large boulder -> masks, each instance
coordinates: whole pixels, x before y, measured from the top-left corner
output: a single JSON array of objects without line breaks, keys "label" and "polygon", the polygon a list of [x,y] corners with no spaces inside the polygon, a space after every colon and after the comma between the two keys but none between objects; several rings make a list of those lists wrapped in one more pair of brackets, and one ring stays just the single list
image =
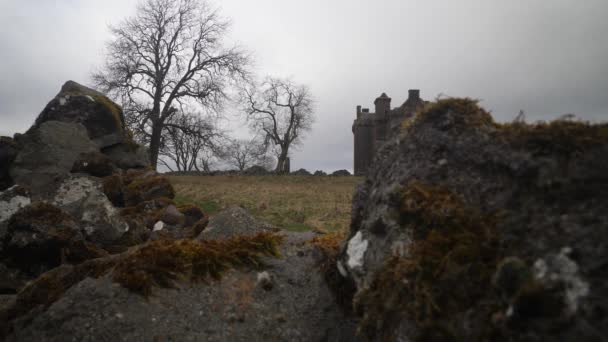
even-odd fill
[{"label": "large boulder", "polygon": [[62,87],[60,92],[47,105],[38,117],[29,132],[38,129],[43,123],[51,121],[57,121],[82,124],[86,129],[91,140],[100,148],[117,144],[126,141],[127,137],[122,109],[103,94],[94,90],[81,85],[73,81],[68,81]]},{"label": "large boulder", "polygon": [[482,340],[501,341],[601,341],[608,335],[608,316],[599,313],[608,312],[608,288],[605,283],[608,258],[608,149],[608,126],[566,121],[529,125],[522,123],[496,124],[488,113],[468,99],[446,99],[438,102],[405,123],[400,134],[381,148],[364,184],[358,188],[354,197],[351,230],[337,266],[342,274],[356,282],[355,306],[362,317],[360,331],[369,340],[412,341]]},{"label": "large boulder", "polygon": [[13,185],[13,181],[10,176],[9,172],[10,166],[16,156],[18,152],[18,147],[16,142],[12,138],[8,137],[0,136],[0,191],[1,191]]},{"label": "large boulder", "polygon": [[242,235],[246,236],[250,235],[254,235],[261,232],[271,230],[272,226],[251,216],[247,210],[241,207],[236,206],[232,206],[225,209],[215,215],[210,219],[206,229],[198,236],[198,239],[206,240],[209,239],[224,239],[231,236],[238,235]]},{"label": "large boulder", "polygon": [[35,129],[21,136],[18,141],[21,148],[10,168],[10,174],[15,183],[29,187],[35,193],[41,193],[49,190],[60,179],[69,173],[80,154],[97,151],[97,147],[89,138],[85,129],[82,124],[56,121],[47,121],[42,123]]}]

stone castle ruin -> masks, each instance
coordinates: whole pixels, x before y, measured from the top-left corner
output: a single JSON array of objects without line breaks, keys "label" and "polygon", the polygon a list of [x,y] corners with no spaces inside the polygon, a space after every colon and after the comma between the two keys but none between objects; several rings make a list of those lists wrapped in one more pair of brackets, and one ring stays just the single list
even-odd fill
[{"label": "stone castle ruin", "polygon": [[417,109],[418,109],[426,102],[420,98],[420,91],[417,89],[409,89],[408,99],[399,107],[391,109],[391,98],[384,93],[374,100],[375,109],[375,113],[370,113],[368,108],[363,108],[358,104],[356,111],[356,118],[353,123],[352,130],[354,137],[354,175],[365,175],[374,158],[375,154],[379,147],[395,133],[404,119],[412,117]]}]

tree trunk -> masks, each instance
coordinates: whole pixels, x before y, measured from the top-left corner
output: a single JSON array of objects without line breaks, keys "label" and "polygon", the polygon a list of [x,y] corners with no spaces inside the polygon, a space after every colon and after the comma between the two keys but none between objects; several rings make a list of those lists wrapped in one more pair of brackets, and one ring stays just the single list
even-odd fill
[{"label": "tree trunk", "polygon": [[288,149],[284,147],[281,147],[281,152],[278,157],[277,167],[276,168],[276,172],[279,174],[283,174],[287,172],[286,165],[287,167],[286,163],[288,156]]},{"label": "tree trunk", "polygon": [[162,126],[157,120],[153,125],[152,130],[151,138],[149,147],[150,163],[154,170],[158,169],[157,168],[158,158],[161,138]]}]

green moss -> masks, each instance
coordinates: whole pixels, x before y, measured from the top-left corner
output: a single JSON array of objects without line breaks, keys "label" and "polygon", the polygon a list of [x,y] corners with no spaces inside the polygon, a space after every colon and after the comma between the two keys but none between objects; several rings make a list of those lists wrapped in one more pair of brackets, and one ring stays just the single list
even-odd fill
[{"label": "green moss", "polygon": [[444,336],[460,336],[463,332],[451,328],[460,317],[492,290],[492,276],[496,268],[498,257],[496,230],[497,216],[493,214],[485,214],[476,209],[468,207],[459,196],[442,187],[430,186],[415,181],[410,183],[401,191],[401,224],[414,230],[414,240],[409,247],[407,255],[391,257],[367,290],[363,291],[358,298],[357,308],[364,316],[359,330],[370,339],[393,340],[392,334],[403,316],[419,324],[423,336],[431,332],[437,332],[440,326],[445,332]]}]

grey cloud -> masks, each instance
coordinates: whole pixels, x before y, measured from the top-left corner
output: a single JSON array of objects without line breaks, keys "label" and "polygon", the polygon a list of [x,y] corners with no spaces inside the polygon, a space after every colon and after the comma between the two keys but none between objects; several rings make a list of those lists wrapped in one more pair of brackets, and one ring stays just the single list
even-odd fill
[{"label": "grey cloud", "polygon": [[[317,100],[317,120],[312,131],[292,157],[292,167],[331,170],[352,167],[352,138],[351,127],[356,105],[371,107],[375,97],[386,91],[393,99],[393,107],[404,102],[408,88],[419,88],[424,99],[432,99],[439,94],[475,97],[500,120],[510,120],[523,108],[530,120],[551,119],[566,113],[574,113],[581,118],[598,121],[608,119],[608,23],[605,19],[608,4],[605,0],[487,1],[466,0],[456,1],[417,1],[395,0],[373,1],[348,0],[273,1],[223,0],[220,4],[224,15],[233,21],[231,38],[255,52],[258,73],[293,77],[296,81],[309,84]],[[37,114],[65,80],[70,79],[86,82],[90,71],[102,61],[101,52],[108,35],[105,24],[117,22],[134,11],[135,1],[27,1],[10,0],[0,3],[0,112],[0,135],[26,130]],[[243,123],[233,122],[237,130]]]}]

